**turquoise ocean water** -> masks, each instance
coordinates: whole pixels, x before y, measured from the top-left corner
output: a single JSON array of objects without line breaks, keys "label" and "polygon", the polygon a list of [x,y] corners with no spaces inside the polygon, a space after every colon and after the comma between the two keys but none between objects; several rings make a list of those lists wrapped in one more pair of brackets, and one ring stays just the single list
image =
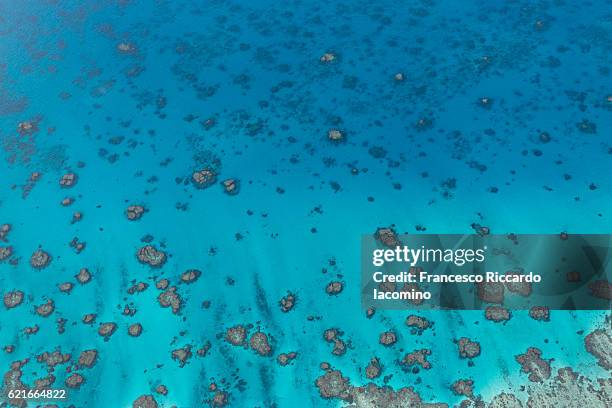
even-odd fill
[{"label": "turquoise ocean water", "polygon": [[[16,361],[27,359],[22,379],[27,384],[47,375],[47,366],[35,360],[41,353],[58,349],[76,358],[82,350],[97,349],[99,362],[92,368],[74,367],[74,361],[54,367],[57,389],[75,369],[86,381],[59,406],[128,408],[139,395],[152,394],[162,407],[208,407],[211,382],[229,394],[229,407],[338,407],[339,401],[322,399],[314,383],[326,361],[358,385],[367,384],[364,369],[374,355],[381,359],[389,387],[413,386],[426,401],[460,402],[449,386],[459,378],[473,378],[476,392],[486,400],[504,390],[517,393],[528,380],[513,357],[531,346],[540,348],[554,369],[569,366],[592,378],[611,376],[584,347],[584,335],[604,324],[605,312],[551,312],[551,322],[538,322],[517,311],[506,325],[485,321],[482,311],[426,313],[435,326],[420,336],[411,335],[404,324],[408,312],[380,311],[370,320],[360,306],[360,238],[386,225],[411,234],[419,224],[429,233],[470,233],[472,222],[487,226],[495,233],[610,233],[612,91],[610,85],[611,19],[609,2],[517,1],[287,1],[0,1],[0,102],[0,223],[12,224],[6,243],[14,250],[13,260],[0,263],[1,291],[22,290],[26,296],[20,307],[0,310],[0,346],[14,345],[14,351],[0,354],[2,374]],[[274,353],[267,358],[224,341],[225,330],[239,324],[251,324],[270,336]],[[198,190],[190,181],[193,171],[213,167],[220,180],[239,179],[239,195],[225,195],[221,184]],[[167,277],[184,299],[180,316],[158,305],[155,282]],[[397,363],[406,351],[430,347],[432,369],[406,373]],[[157,270],[139,263],[135,255],[145,240],[168,253],[167,263]],[[454,339],[464,336],[480,342],[483,351],[472,366],[458,357]],[[334,356],[322,332],[336,326],[351,345],[344,356]],[[53,256],[49,266],[39,271],[29,266],[30,255],[40,247]],[[194,354],[183,368],[171,358],[172,349],[192,345]],[[377,342],[380,332],[392,329],[399,333],[399,345],[386,349]],[[295,309],[284,314],[277,303],[290,291],[298,295]],[[96,332],[100,322],[115,322],[118,328],[107,342]],[[124,211],[134,203],[148,209],[139,221],[128,221]],[[193,267],[203,273],[195,283],[180,284],[180,274]],[[324,287],[333,279],[345,282],[342,294],[328,297]],[[36,316],[34,308],[50,299],[56,308],[49,317]],[[297,350],[299,356],[288,366],[277,365],[276,355]],[[91,282],[81,286],[73,277],[85,266],[94,275]],[[61,175],[76,172],[79,181],[71,188],[60,188]],[[339,144],[328,141],[328,130],[341,129],[346,140]],[[138,337],[128,336],[127,326],[141,322],[144,332]],[[128,294],[128,288],[140,281],[150,285],[143,293]],[[87,244],[79,254],[69,244],[74,237]],[[59,292],[58,283],[76,283],[70,294]],[[194,352],[209,341],[212,348],[204,358]],[[93,326],[80,321],[88,312],[98,315]],[[166,397],[153,392],[160,383],[169,388]],[[66,319],[64,333],[57,333],[57,319]],[[125,305],[137,309],[133,316],[122,315]],[[39,326],[37,334],[24,334],[25,327]],[[60,205],[65,196],[75,198],[70,207]],[[336,57],[329,63],[319,61],[326,52]],[[82,221],[72,223],[73,212],[82,212]],[[33,171],[42,174],[36,183],[29,183]]]}]

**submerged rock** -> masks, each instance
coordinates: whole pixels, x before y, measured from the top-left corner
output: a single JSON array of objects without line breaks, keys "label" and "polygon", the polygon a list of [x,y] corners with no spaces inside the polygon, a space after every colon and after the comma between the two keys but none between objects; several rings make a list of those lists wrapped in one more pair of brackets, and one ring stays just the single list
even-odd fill
[{"label": "submerged rock", "polygon": [[429,328],[434,324],[426,318],[415,315],[409,315],[405,322],[406,325],[411,328],[411,334],[422,334],[424,330]]},{"label": "submerged rock", "polygon": [[297,357],[298,353],[296,352],[290,352],[288,353],[282,353],[277,357],[277,361],[280,366],[285,366],[287,365],[293,360]]},{"label": "submerged rock", "polygon": [[162,251],[157,249],[151,245],[146,245],[138,250],[137,254],[137,258],[140,263],[149,265],[154,268],[158,268],[162,266],[166,261],[166,254]]},{"label": "submerged rock", "polygon": [[37,307],[36,308],[35,310],[38,315],[42,317],[48,317],[55,309],[55,305],[53,301],[52,300],[48,300],[47,302]]},{"label": "submerged rock", "polygon": [[98,353],[96,349],[92,349],[88,350],[82,351],[78,359],[78,365],[82,367],[90,368],[94,366],[95,365],[97,361]]},{"label": "submerged rock", "polygon": [[8,238],[8,234],[9,234],[12,228],[10,224],[6,224],[6,223],[0,225],[0,241],[7,242]]},{"label": "submerged rock", "polygon": [[24,329],[23,330],[24,334],[28,336],[31,335],[38,333],[38,332],[40,328],[39,326],[35,324],[34,326],[27,327]]},{"label": "submerged rock", "polygon": [[74,173],[68,173],[63,175],[60,179],[59,183],[61,187],[65,188],[69,188],[75,185],[78,179],[77,175]]},{"label": "submerged rock", "polygon": [[129,42],[120,42],[116,47],[117,51],[122,54],[135,54],[137,51],[137,47],[133,44]]},{"label": "submerged rock", "polygon": [[374,379],[380,376],[380,375],[382,371],[382,367],[378,358],[374,357],[370,361],[365,371],[366,373],[366,377],[369,379]]},{"label": "submerged rock", "polygon": [[192,181],[195,187],[202,189],[210,186],[216,182],[216,174],[213,170],[209,169],[202,169],[204,170],[197,171],[192,174]]},{"label": "submerged rock", "polygon": [[141,334],[143,330],[142,325],[139,323],[134,323],[128,327],[128,334],[133,337],[139,337]]},{"label": "submerged rock", "polygon": [[82,220],[83,218],[83,213],[78,211],[77,211],[73,213],[73,216],[71,222],[73,224]]},{"label": "submerged rock", "polygon": [[149,285],[145,282],[138,282],[133,285],[129,288],[128,288],[127,292],[132,295],[132,294],[144,292],[148,287]]},{"label": "submerged rock", "polygon": [[59,290],[64,293],[70,293],[74,286],[74,284],[70,282],[59,283],[58,286]]},{"label": "submerged rock", "polygon": [[375,239],[380,242],[387,247],[394,248],[402,244],[400,241],[397,234],[393,228],[389,227],[383,227],[377,229],[374,235]]},{"label": "submerged rock", "polygon": [[291,292],[287,292],[287,295],[282,298],[281,299],[279,303],[281,308],[281,311],[285,313],[291,311],[294,307],[297,299],[296,295]]},{"label": "submerged rock", "polygon": [[104,323],[101,323],[98,329],[98,334],[102,337],[104,337],[104,340],[107,341],[109,340],[111,336],[115,333],[117,326],[117,324],[113,322],[108,322]]},{"label": "submerged rock", "polygon": [[68,173],[66,174],[65,174],[61,177],[59,182],[61,187],[65,188],[69,188],[75,185],[78,179],[77,175],[73,173]]},{"label": "submerged rock", "polygon": [[81,253],[85,248],[87,243],[80,241],[78,237],[74,237],[69,244],[71,248],[73,248],[77,254]]},{"label": "submerged rock", "polygon": [[24,293],[23,292],[19,290],[14,290],[16,291],[11,291],[5,294],[3,299],[5,307],[9,309],[19,306],[23,301],[24,297]]},{"label": "submerged rock", "polygon": [[472,223],[471,226],[474,231],[479,235],[482,236],[486,236],[490,234],[490,228],[486,226],[483,226],[477,223]]},{"label": "submerged rock", "polygon": [[470,379],[461,379],[456,381],[452,385],[452,389],[455,394],[470,397],[470,398],[474,396],[473,392],[473,388],[474,382]]},{"label": "submerged rock", "polygon": [[142,395],[136,399],[132,404],[132,408],[158,408],[158,405],[156,401],[152,395]]},{"label": "submerged rock", "polygon": [[571,368],[567,367],[558,370],[557,376],[541,385],[537,383],[532,385],[528,389],[529,397],[525,405],[527,407],[559,407],[610,408],[610,395],[612,395],[612,378],[591,380],[575,372]]},{"label": "submerged rock", "polygon": [[328,132],[327,136],[329,140],[335,143],[337,143],[345,141],[345,136],[343,132],[337,129],[330,129]]},{"label": "submerged rock", "polygon": [[[505,286],[510,292],[515,293],[521,296],[526,297],[531,295],[532,291],[532,287],[531,283],[527,282],[505,282]],[[507,276],[519,276],[523,275],[523,271],[521,270],[519,271],[508,271],[504,274]]]},{"label": "submerged rock", "polygon": [[45,377],[38,379],[35,380],[35,384],[34,388],[37,390],[47,389],[52,387],[51,386],[55,383],[56,379],[56,377],[52,374],[50,374]]},{"label": "submerged rock", "polygon": [[62,318],[61,317],[56,319],[56,326],[58,334],[63,334],[65,331],[65,325],[68,319]]},{"label": "submerged rock", "polygon": [[71,355],[67,353],[62,353],[59,348],[51,352],[44,352],[36,357],[37,361],[41,363],[45,363],[49,368],[53,368],[59,365],[64,364],[70,361]]},{"label": "submerged rock", "polygon": [[247,330],[243,325],[237,325],[227,329],[225,335],[225,340],[231,344],[235,346],[243,346],[246,344]]},{"label": "submerged rock", "polygon": [[178,362],[180,367],[182,368],[188,361],[192,356],[191,348],[190,344],[183,347],[173,350],[171,354],[172,359]]},{"label": "submerged rock", "polygon": [[3,261],[11,257],[13,252],[13,250],[11,246],[7,246],[9,247],[0,247],[0,261]]},{"label": "submerged rock", "polygon": [[497,282],[481,282],[476,284],[477,286],[477,294],[480,299],[485,302],[492,303],[497,303],[501,304],[504,299],[504,284]]},{"label": "submerged rock", "polygon": [[324,375],[318,378],[315,383],[321,396],[326,399],[337,398],[348,401],[350,398],[350,393],[352,390],[348,378],[342,376],[342,373],[338,370],[328,370]]},{"label": "submerged rock", "polygon": [[145,212],[146,210],[143,206],[139,205],[130,205],[126,210],[126,215],[128,220],[132,221],[139,220]]},{"label": "submerged rock", "polygon": [[182,300],[177,292],[177,288],[174,286],[172,286],[158,296],[158,302],[161,306],[165,308],[169,306],[174,314],[178,314],[182,306]]},{"label": "submerged rock", "polygon": [[95,321],[97,317],[97,315],[92,313],[88,313],[90,314],[85,314],[82,318],[82,322],[85,324],[93,324]]},{"label": "submerged rock", "polygon": [[30,259],[30,264],[33,268],[38,269],[43,269],[47,267],[51,262],[52,258],[50,254],[41,249],[37,249],[32,255]]},{"label": "submerged rock", "polygon": [[379,343],[384,346],[388,347],[396,343],[397,341],[397,336],[395,332],[391,331],[387,331],[382,333],[381,333],[379,337]]},{"label": "submerged rock", "polygon": [[78,274],[74,276],[80,284],[85,284],[91,281],[91,274],[87,268],[81,268]]},{"label": "submerged rock", "polygon": [[598,359],[598,365],[608,370],[612,370],[612,329],[608,326],[608,330],[598,329],[594,331],[585,337],[585,347],[587,351]]},{"label": "submerged rock", "polygon": [[318,378],[315,382],[321,397],[327,399],[339,399],[348,404],[352,408],[419,408],[448,408],[448,404],[438,403],[429,403],[425,402],[421,399],[420,395],[415,392],[412,387],[406,387],[396,390],[386,386],[379,386],[373,383],[360,387],[352,386],[348,378],[343,376],[340,371],[325,367],[326,373]]},{"label": "submerged rock", "polygon": [[332,296],[337,295],[341,293],[343,289],[343,283],[340,281],[332,281],[327,285],[325,290],[328,295]]},{"label": "submerged rock", "polygon": [[240,189],[240,185],[239,180],[232,178],[223,181],[222,184],[225,192],[229,195],[234,195],[238,194]]},{"label": "submerged rock", "polygon": [[229,395],[226,391],[216,390],[212,400],[210,403],[213,407],[218,408],[222,408],[226,406],[229,402]]},{"label": "submerged rock", "polygon": [[182,274],[180,278],[182,282],[187,284],[195,282],[200,276],[201,276],[202,272],[196,269],[189,269]]},{"label": "submerged rock", "polygon": [[156,282],[156,288],[162,290],[163,290],[167,289],[170,283],[169,280],[164,278],[165,279],[161,279]]},{"label": "submerged rock", "polygon": [[405,355],[401,362],[401,363],[407,367],[411,367],[417,365],[425,369],[429,369],[432,367],[430,362],[427,361],[427,356],[431,355],[431,349],[419,349]]},{"label": "submerged rock", "polygon": [[331,328],[324,331],[323,336],[324,340],[329,343],[335,344],[332,350],[332,354],[337,356],[341,356],[345,354],[347,349],[346,343],[341,339],[342,333],[339,329]]},{"label": "submerged rock", "polygon": [[330,63],[336,61],[336,57],[337,58],[335,54],[330,52],[325,52],[320,58],[320,62],[325,63]]},{"label": "submerged rock", "polygon": [[20,135],[28,135],[33,133],[37,131],[38,129],[38,121],[29,120],[27,121],[19,122],[17,128],[18,131]]},{"label": "submerged rock", "polygon": [[460,358],[466,359],[471,359],[476,357],[480,355],[481,351],[481,347],[479,342],[473,341],[466,337],[463,337],[456,341],[458,346]]},{"label": "submerged rock", "polygon": [[81,375],[77,373],[72,373],[65,381],[66,386],[69,388],[77,389],[81,387],[81,385],[85,382],[85,378]]},{"label": "submerged rock", "polygon": [[550,310],[548,307],[544,306],[533,306],[529,311],[529,315],[532,319],[546,322],[550,321]]},{"label": "submerged rock", "polygon": [[272,348],[269,341],[268,336],[264,333],[260,331],[253,333],[249,341],[251,349],[255,351],[261,356],[269,356],[272,352]]},{"label": "submerged rock", "polygon": [[600,279],[602,280],[597,280],[589,283],[590,295],[594,297],[607,300],[612,302],[612,283],[604,279]]},{"label": "submerged rock", "polygon": [[518,355],[514,358],[521,366],[521,371],[529,374],[528,379],[533,382],[541,382],[549,378],[551,374],[551,369],[550,362],[553,360],[545,360],[541,358],[542,351],[537,348],[531,347],[523,354]]},{"label": "submerged rock", "polygon": [[523,408],[523,405],[519,399],[515,395],[507,393],[501,393],[494,397],[491,401],[487,408]]},{"label": "submerged rock", "polygon": [[509,310],[504,307],[500,306],[490,306],[485,309],[485,317],[486,319],[497,323],[501,322],[505,322],[511,319],[511,314]]},{"label": "submerged rock", "polygon": [[203,346],[199,348],[196,352],[199,357],[205,357],[209,352],[212,346],[212,345],[209,340]]}]

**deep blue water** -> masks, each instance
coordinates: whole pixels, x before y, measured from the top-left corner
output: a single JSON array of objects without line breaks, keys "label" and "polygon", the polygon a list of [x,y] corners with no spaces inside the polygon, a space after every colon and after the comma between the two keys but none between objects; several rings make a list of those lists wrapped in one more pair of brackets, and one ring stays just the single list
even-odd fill
[{"label": "deep blue water", "polygon": [[[15,255],[0,264],[0,283],[3,293],[19,289],[27,295],[19,307],[0,311],[0,346],[14,345],[14,352],[0,354],[2,374],[16,361],[26,359],[22,380],[28,384],[48,373],[35,356],[59,348],[74,359],[55,368],[56,387],[61,389],[81,350],[98,349],[99,359],[93,368],[78,368],[86,382],[59,406],[127,407],[141,394],[153,394],[160,406],[201,407],[212,397],[211,382],[229,394],[230,407],[338,406],[338,400],[323,400],[313,382],[322,374],[319,363],[328,362],[359,386],[368,383],[363,370],[373,356],[379,356],[391,387],[413,386],[426,401],[460,402],[449,386],[458,378],[473,378],[476,392],[486,400],[503,390],[517,393],[528,380],[513,357],[531,346],[540,348],[555,370],[567,365],[592,378],[610,376],[584,348],[584,335],[603,324],[606,312],[552,312],[551,322],[538,322],[519,311],[504,325],[486,321],[482,312],[429,312],[434,328],[417,337],[403,325],[408,312],[381,311],[368,320],[359,303],[360,237],[386,225],[411,234],[419,224],[430,233],[466,233],[477,222],[497,233],[610,233],[611,226],[612,95],[609,58],[612,48],[610,2],[529,1],[325,1],[205,1],[0,1],[0,131],[1,153],[0,222],[13,226],[7,240]],[[225,330],[237,324],[251,324],[271,337],[273,354],[267,358],[224,341]],[[219,180],[240,179],[240,194],[228,196],[218,184],[199,190],[189,181],[194,171],[213,167]],[[184,303],[180,315],[158,305],[155,283],[162,277],[176,285]],[[415,348],[432,348],[430,371],[403,372],[395,361]],[[147,235],[169,258],[160,270],[140,264],[135,255]],[[454,339],[465,336],[481,342],[482,352],[472,367],[458,356]],[[352,347],[341,357],[331,355],[332,346],[322,339],[325,328],[339,327]],[[30,268],[30,256],[40,246],[54,258],[46,269]],[[183,368],[171,358],[171,350],[192,344],[194,355]],[[401,344],[386,349],[377,342],[380,332],[396,329]],[[139,221],[128,221],[124,212],[130,204],[141,204],[148,210]],[[290,291],[297,294],[296,309],[284,314],[277,303]],[[116,322],[118,330],[106,341],[96,333],[100,322]],[[179,283],[181,273],[192,267],[202,271],[201,278],[189,285]],[[48,317],[37,316],[33,309],[51,298],[56,310]],[[342,294],[328,297],[324,289],[332,279],[345,282]],[[278,366],[275,356],[294,350],[300,354],[290,365]],[[70,189],[59,187],[61,175],[76,172],[79,181]],[[73,278],[83,266],[94,274],[91,282],[82,286]],[[340,129],[346,138],[341,144],[328,141],[328,130]],[[144,332],[136,338],[127,335],[127,326],[141,322]],[[127,289],[138,281],[150,284],[143,293],[129,294]],[[78,255],[69,244],[75,236],[87,246]],[[76,285],[68,296],[56,286],[69,280]],[[212,348],[204,358],[194,352],[209,340]],[[86,313],[98,314],[93,326],[81,323]],[[122,315],[125,304],[138,310],[133,317]],[[153,392],[160,383],[168,387],[167,397]],[[58,333],[56,319],[66,319],[64,334]],[[37,334],[24,335],[24,327],[40,326]],[[326,52],[336,55],[330,64],[319,61]],[[76,199],[69,208],[59,204],[66,196]],[[19,123],[31,123],[35,129],[20,132]],[[28,182],[33,171],[43,174],[36,183]],[[82,212],[82,221],[71,223],[74,211]]]}]

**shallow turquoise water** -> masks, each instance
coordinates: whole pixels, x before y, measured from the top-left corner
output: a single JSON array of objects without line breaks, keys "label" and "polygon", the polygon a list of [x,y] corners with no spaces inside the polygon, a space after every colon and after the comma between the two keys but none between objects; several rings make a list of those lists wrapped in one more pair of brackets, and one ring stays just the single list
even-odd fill
[{"label": "shallow turquoise water", "polygon": [[[413,385],[425,400],[459,403],[449,384],[469,376],[485,400],[501,390],[516,390],[528,381],[513,358],[530,346],[540,347],[555,369],[569,365],[586,375],[609,376],[584,349],[584,334],[603,323],[604,312],[552,312],[551,323],[536,322],[518,311],[505,326],[485,321],[482,312],[441,312],[428,314],[435,329],[412,337],[404,326],[405,312],[380,312],[369,321],[359,306],[359,248],[361,236],[388,224],[410,233],[421,224],[431,233],[466,233],[474,222],[489,226],[494,233],[609,233],[611,186],[610,20],[606,1],[586,4],[538,2],[283,2],[151,2],[1,1],[0,131],[1,155],[0,222],[13,225],[8,238],[19,264],[0,263],[0,282],[4,293],[17,288],[27,295],[21,307],[0,311],[0,345],[15,345],[14,352],[0,355],[3,373],[12,362],[58,348],[77,357],[82,350],[96,348],[101,356],[92,369],[80,369],[87,382],[78,390],[69,390],[69,402],[79,407],[124,407],[163,382],[169,395],[155,397],[162,406],[199,407],[212,397],[210,382],[229,392],[231,406],[335,406],[338,402],[322,400],[314,384],[321,362],[328,361],[358,385],[367,383],[363,370],[375,354],[383,362],[390,386]],[[227,327],[250,323],[272,336],[274,356],[264,358],[222,340]],[[200,191],[185,179],[208,164],[216,168],[220,179],[239,178],[240,194],[229,197],[218,184]],[[158,306],[155,282],[161,276],[178,285],[184,304],[180,317]],[[147,234],[171,256],[159,271],[138,263],[135,254]],[[396,362],[409,350],[432,347],[432,368],[415,374],[402,371]],[[481,342],[483,352],[472,367],[458,357],[453,340],[464,335]],[[344,356],[334,357],[321,335],[329,327],[339,327],[352,346]],[[199,349],[208,340],[213,345],[207,357],[194,356],[182,369],[171,357],[171,350],[189,344]],[[115,321],[119,328],[107,343],[80,319],[87,313],[97,313],[97,322]],[[55,285],[72,280],[82,266],[93,272],[93,281],[62,294]],[[29,257],[40,245],[54,257],[49,267],[39,271],[29,267]],[[378,334],[389,329],[398,330],[401,346],[387,349],[378,344]],[[26,384],[46,374],[45,366],[31,360],[23,371]],[[149,210],[137,223],[126,220],[125,209],[129,204],[142,204]],[[289,290],[299,295],[294,311],[282,313],[277,303]],[[192,285],[177,284],[180,274],[191,267],[202,270],[202,277]],[[337,298],[325,295],[325,285],[340,276],[346,287]],[[58,186],[61,174],[76,171],[80,180],[71,190]],[[48,299],[55,301],[56,311],[45,319],[32,310]],[[298,350],[299,357],[285,368],[276,364],[275,355]],[[346,133],[346,143],[330,144],[326,132],[335,127]],[[23,188],[34,170],[43,175],[24,199]],[[151,286],[141,294],[128,295],[127,288],[142,280]],[[138,339],[127,336],[128,325],[141,322],[144,333]],[[38,131],[20,136],[18,123],[35,122]],[[63,388],[67,364],[56,367],[56,388]],[[88,245],[77,255],[68,244],[75,236]],[[138,309],[132,318],[120,314],[127,303]],[[332,64],[318,61],[326,51],[338,56]],[[67,319],[64,334],[57,334],[56,318]],[[593,133],[579,129],[584,119],[597,126]],[[41,330],[27,337],[22,329],[37,324]],[[134,52],[122,53],[117,48],[121,43],[135,46]],[[70,208],[59,205],[66,195],[76,199]],[[84,220],[71,224],[73,211],[82,211]],[[494,101],[489,109],[478,104],[483,96]],[[549,144],[539,141],[542,131],[551,135]],[[456,188],[443,187],[450,177],[456,179]],[[431,121],[431,126],[418,128],[419,119]],[[213,127],[201,124],[213,117]],[[400,71],[404,81],[392,79]]]}]

